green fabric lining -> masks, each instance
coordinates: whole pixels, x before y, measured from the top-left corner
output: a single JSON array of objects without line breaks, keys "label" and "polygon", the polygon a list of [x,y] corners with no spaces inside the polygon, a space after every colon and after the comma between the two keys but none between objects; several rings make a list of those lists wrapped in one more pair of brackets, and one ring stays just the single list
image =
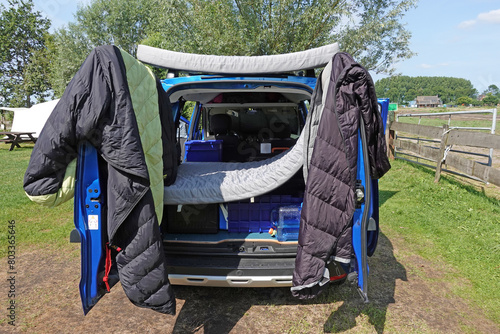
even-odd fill
[{"label": "green fabric lining", "polygon": [[120,50],[125,64],[127,81],[139,130],[141,142],[144,153],[150,181],[150,187],[152,192],[156,215],[159,223],[161,223],[163,212],[163,196],[164,192],[163,185],[163,151],[161,121],[159,113],[158,98],[156,79],[150,69],[138,61],[125,51]]},{"label": "green fabric lining", "polygon": [[63,203],[72,198],[73,198],[75,186],[76,174],[77,159],[73,159],[69,164],[66,169],[66,170],[63,182],[57,193],[43,195],[33,196],[26,194],[30,200],[38,204],[49,207],[54,207],[59,205]]}]

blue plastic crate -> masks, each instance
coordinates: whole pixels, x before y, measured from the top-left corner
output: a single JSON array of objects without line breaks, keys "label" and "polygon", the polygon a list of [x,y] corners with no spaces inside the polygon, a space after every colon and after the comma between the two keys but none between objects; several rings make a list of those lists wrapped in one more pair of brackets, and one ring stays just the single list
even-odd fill
[{"label": "blue plastic crate", "polygon": [[228,204],[228,232],[255,233],[264,232],[268,232],[272,226],[271,219],[271,213],[273,209],[277,209],[282,206],[297,204],[302,203],[302,198],[297,197],[293,197],[289,195],[266,195],[264,196],[256,197],[253,203],[246,201],[232,202]]},{"label": "blue plastic crate", "polygon": [[222,140],[209,140],[205,141],[199,140],[194,140],[190,141],[185,141],[185,161],[198,162],[218,162],[222,160]]}]

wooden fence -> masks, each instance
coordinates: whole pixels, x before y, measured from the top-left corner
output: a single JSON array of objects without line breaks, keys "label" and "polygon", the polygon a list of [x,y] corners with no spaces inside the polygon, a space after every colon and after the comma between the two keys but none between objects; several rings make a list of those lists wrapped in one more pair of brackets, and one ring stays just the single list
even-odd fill
[{"label": "wooden fence", "polygon": [[[436,163],[435,183],[439,181],[440,176],[443,163],[452,168],[466,175],[500,186],[500,169],[494,168],[452,152],[449,152],[449,148],[453,145],[492,149],[500,149],[500,135],[454,129],[449,129],[448,124],[441,127],[403,123],[394,121],[394,116],[390,115],[388,146],[388,153],[390,158],[394,159],[396,150],[401,150],[408,151]],[[436,139],[440,141],[440,147],[433,147],[410,140],[396,139],[395,131],[410,134],[431,139]]]}]

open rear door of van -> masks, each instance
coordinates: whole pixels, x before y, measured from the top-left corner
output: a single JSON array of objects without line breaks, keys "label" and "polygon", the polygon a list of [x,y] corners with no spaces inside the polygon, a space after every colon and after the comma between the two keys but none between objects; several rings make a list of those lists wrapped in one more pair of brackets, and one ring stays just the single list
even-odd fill
[{"label": "open rear door of van", "polygon": [[103,223],[102,208],[103,202],[99,177],[98,160],[98,155],[96,149],[89,144],[82,144],[79,150],[77,173],[74,202],[74,220],[75,226],[80,235],[81,247],[81,278],[79,286],[81,299],[83,308],[85,315],[91,309],[106,292],[103,286],[105,252],[103,247],[103,243],[106,229]]},{"label": "open rear door of van", "polygon": [[[365,136],[364,125],[362,117],[358,139],[358,163],[357,178],[358,182],[356,191],[358,200],[358,205],[353,218],[352,241],[355,255],[354,278],[356,278],[357,286],[359,293],[364,301],[368,303],[368,278],[369,272],[368,257],[373,255],[377,244],[379,232],[379,205],[378,182],[370,177],[370,169],[368,159],[367,144]],[[379,107],[384,125],[384,131],[388,112],[388,99],[378,99]]]}]

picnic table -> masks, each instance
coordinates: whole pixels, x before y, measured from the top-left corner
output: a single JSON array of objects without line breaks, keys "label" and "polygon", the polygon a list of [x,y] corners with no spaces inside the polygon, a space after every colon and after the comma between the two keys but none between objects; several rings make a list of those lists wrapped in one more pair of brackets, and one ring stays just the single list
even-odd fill
[{"label": "picnic table", "polygon": [[20,148],[20,147],[19,143],[24,142],[31,142],[36,143],[36,138],[32,135],[36,133],[34,132],[0,132],[0,142],[11,143],[11,147],[10,147],[9,151],[12,151],[16,146]]}]

